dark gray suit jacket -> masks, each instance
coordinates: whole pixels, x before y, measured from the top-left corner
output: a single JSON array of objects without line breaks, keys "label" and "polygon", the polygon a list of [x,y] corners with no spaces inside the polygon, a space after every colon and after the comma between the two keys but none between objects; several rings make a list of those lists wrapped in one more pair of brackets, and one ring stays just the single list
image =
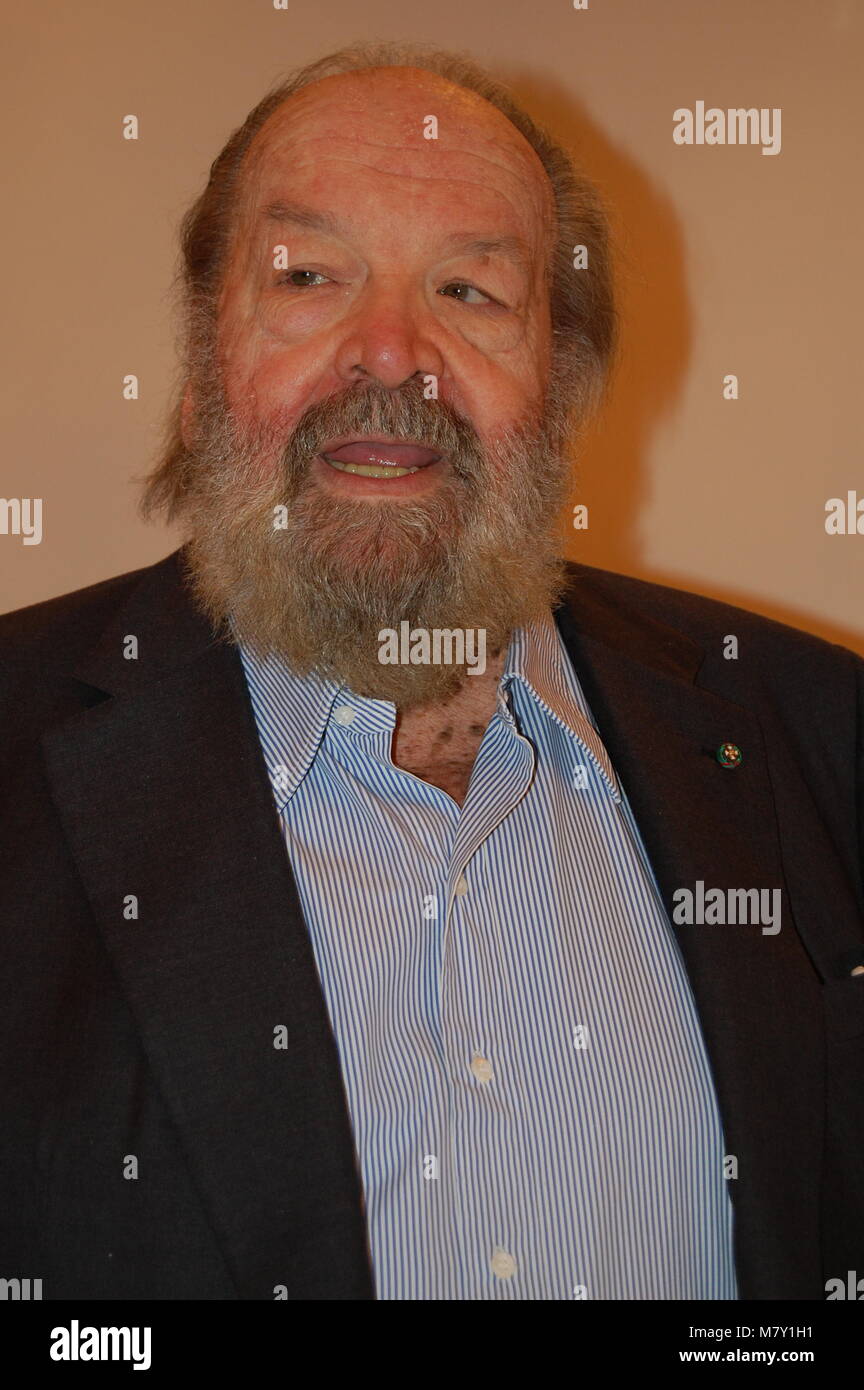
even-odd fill
[{"label": "dark gray suit jacket", "polygon": [[[218,641],[188,598],[177,553],[153,566],[0,618],[0,1277],[42,1278],[44,1298],[272,1299],[278,1285],[295,1299],[365,1299],[373,1295],[359,1183],[339,1065],[236,649]],[[737,1267],[742,1298],[824,1299],[826,1279],[864,1270],[864,977],[849,973],[864,957],[862,774],[864,664],[848,651],[750,614],[676,591],[574,564],[568,596],[555,615],[606,746],[633,806],[669,911],[677,887],[781,888],[783,929],[772,937],[753,925],[676,928],[698,1006],[737,1179],[732,1180]],[[713,753],[726,740],[743,749],[743,765],[725,770]],[[739,638],[738,660],[722,656],[726,634]],[[138,638],[138,660],[124,660],[124,639]],[[288,1029],[287,1050],[272,1046],[277,1024]],[[138,901],[138,920],[123,915],[131,895]]]}]

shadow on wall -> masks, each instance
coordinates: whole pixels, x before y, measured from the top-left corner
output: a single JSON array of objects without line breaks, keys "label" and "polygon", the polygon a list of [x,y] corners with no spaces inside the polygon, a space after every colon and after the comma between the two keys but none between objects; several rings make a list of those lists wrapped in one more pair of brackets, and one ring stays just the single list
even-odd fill
[{"label": "shadow on wall", "polygon": [[[762,595],[715,584],[646,566],[641,559],[638,527],[646,501],[647,479],[643,461],[658,423],[674,408],[686,377],[691,350],[691,315],[684,273],[685,253],[681,225],[672,204],[655,188],[639,167],[611,143],[570,90],[555,82],[511,69],[503,78],[538,121],[575,152],[603,196],[612,227],[618,307],[628,351],[622,353],[610,387],[615,404],[605,407],[585,435],[579,456],[590,461],[590,528],[579,532],[568,553],[571,559],[727,602],[812,633],[864,654],[864,635]],[[627,251],[630,245],[639,247],[639,265],[652,267],[648,277]],[[572,501],[583,500],[574,490]]]}]

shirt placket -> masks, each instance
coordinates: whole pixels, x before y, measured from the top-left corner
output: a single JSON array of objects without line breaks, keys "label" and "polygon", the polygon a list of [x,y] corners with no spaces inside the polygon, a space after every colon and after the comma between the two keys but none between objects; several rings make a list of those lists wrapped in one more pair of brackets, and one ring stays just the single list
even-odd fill
[{"label": "shirt placket", "polygon": [[454,1230],[463,1282],[461,1298],[511,1297],[517,1262],[511,1248],[516,1242],[500,1159],[509,1152],[518,1103],[512,1089],[518,1078],[506,1075],[496,1024],[506,1006],[507,985],[503,959],[495,955],[496,918],[503,908],[496,885],[482,879],[482,847],[526,792],[534,771],[534,749],[519,733],[507,703],[501,700],[478,752],[471,786],[456,831],[448,872],[442,948],[441,1014],[448,1101],[449,1162]]}]

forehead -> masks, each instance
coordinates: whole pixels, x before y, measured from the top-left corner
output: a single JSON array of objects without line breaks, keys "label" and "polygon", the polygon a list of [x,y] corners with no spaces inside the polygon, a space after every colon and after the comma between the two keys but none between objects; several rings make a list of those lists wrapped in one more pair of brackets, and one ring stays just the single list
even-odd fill
[{"label": "forehead", "polygon": [[[416,207],[419,214],[456,203],[457,209],[508,217],[528,236],[541,240],[550,234],[555,214],[551,186],[539,158],[526,139],[497,108],[476,95],[434,74],[411,68],[392,68],[328,77],[290,96],[271,116],[253,139],[244,161],[239,194],[240,215],[254,216],[269,202],[302,189],[306,198],[326,207],[346,184],[386,188]],[[437,119],[436,139],[425,139],[429,116]]]}]

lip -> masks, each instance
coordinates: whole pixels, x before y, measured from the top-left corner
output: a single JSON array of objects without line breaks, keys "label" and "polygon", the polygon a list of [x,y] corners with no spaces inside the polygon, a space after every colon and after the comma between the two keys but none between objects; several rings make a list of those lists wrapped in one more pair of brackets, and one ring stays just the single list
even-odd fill
[{"label": "lip", "polygon": [[422,467],[441,458],[440,451],[430,447],[421,441],[412,438],[356,435],[328,441],[320,451],[321,455],[333,455],[343,451],[343,456],[352,462],[365,462],[364,451],[375,452],[386,451],[394,463],[404,467]]},{"label": "lip", "polygon": [[389,498],[395,500],[415,497],[434,490],[440,481],[450,470],[451,466],[448,460],[443,457],[401,477],[376,479],[348,473],[335,469],[319,454],[312,460],[312,469],[320,485],[334,496],[373,499]]},{"label": "lip", "polygon": [[[365,435],[354,434],[337,437],[327,441],[315,459],[316,470],[328,489],[343,495],[362,496],[409,496],[421,493],[436,485],[441,473],[450,468],[447,459],[421,440],[405,436]],[[382,453],[390,445],[389,453],[392,462],[400,467],[416,470],[399,477],[372,478],[334,468],[324,456],[343,454],[337,461],[357,464],[376,463],[375,459],[364,457],[364,450]]]}]

